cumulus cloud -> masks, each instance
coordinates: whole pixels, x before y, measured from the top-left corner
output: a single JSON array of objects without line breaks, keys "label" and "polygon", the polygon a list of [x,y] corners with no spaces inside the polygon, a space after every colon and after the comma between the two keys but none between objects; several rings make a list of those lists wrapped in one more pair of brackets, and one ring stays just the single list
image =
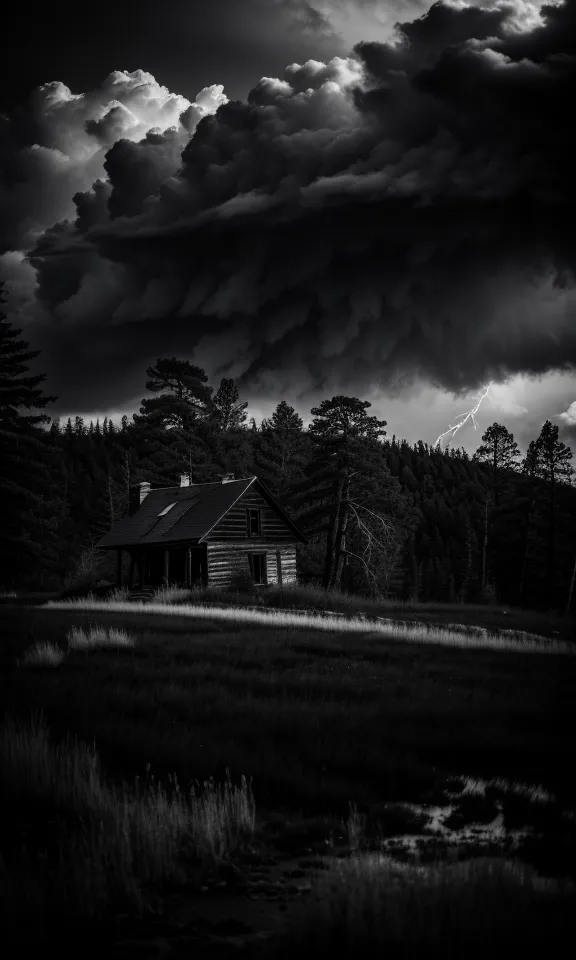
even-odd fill
[{"label": "cumulus cloud", "polygon": [[572,427],[576,427],[576,401],[573,401],[570,405],[566,411],[562,412],[558,415],[560,419],[568,425]]},{"label": "cumulus cloud", "polygon": [[[249,387],[282,391],[360,389],[370,382],[399,394],[419,379],[460,393],[519,372],[536,374],[576,366],[576,286],[573,242],[564,224],[573,222],[575,194],[567,130],[576,73],[574,2],[540,9],[541,4],[490,0],[475,6],[453,1],[435,4],[424,17],[400,26],[391,41],[358,43],[351,56],[289,64],[282,78],[262,77],[244,102],[223,102],[216,91],[199,123],[193,110],[164,94],[165,126],[136,133],[127,112],[151,124],[140,100],[110,96],[83,131],[91,145],[127,130],[107,151],[92,186],[74,190],[74,215],[47,228],[28,258],[37,273],[36,300],[51,322],[37,325],[46,361],[72,397],[97,403],[104,388],[113,402],[124,402],[143,363],[163,353],[193,355],[214,373],[237,376]],[[67,156],[64,133],[46,148]]]},{"label": "cumulus cloud", "polygon": [[566,410],[557,415],[557,419],[560,420],[560,424],[563,429],[564,436],[561,438],[568,442],[576,443],[576,401],[573,401]]},{"label": "cumulus cloud", "polygon": [[226,99],[220,84],[201,90],[193,103],[158,83],[152,75],[142,70],[132,72],[116,71],[110,74],[98,88],[82,94],[75,94],[62,82],[46,83],[37,89],[10,122],[5,121],[1,143],[0,164],[2,175],[0,243],[4,249],[27,249],[48,228],[58,222],[75,216],[74,195],[89,190],[96,179],[106,176],[105,161],[107,152],[118,141],[137,144],[153,131],[159,137],[170,134],[169,142],[178,144],[179,149],[173,149],[172,166],[164,162],[164,174],[175,172],[178,167],[180,151],[202,117],[216,110]]}]

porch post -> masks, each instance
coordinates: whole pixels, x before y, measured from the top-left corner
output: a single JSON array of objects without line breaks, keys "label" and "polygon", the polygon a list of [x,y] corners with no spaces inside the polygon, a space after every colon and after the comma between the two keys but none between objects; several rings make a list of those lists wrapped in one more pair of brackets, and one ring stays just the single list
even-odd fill
[{"label": "porch post", "polygon": [[117,553],[116,580],[117,587],[122,587],[122,550],[118,548]]},{"label": "porch post", "polygon": [[135,560],[134,555],[131,551],[130,556],[130,562],[128,578],[128,585],[131,590],[133,583],[134,574]]},{"label": "porch post", "polygon": [[169,582],[169,550],[165,548],[164,555],[164,577],[167,586]]},{"label": "porch post", "polygon": [[192,586],[191,573],[191,547],[188,547],[186,557],[186,584],[189,588]]}]

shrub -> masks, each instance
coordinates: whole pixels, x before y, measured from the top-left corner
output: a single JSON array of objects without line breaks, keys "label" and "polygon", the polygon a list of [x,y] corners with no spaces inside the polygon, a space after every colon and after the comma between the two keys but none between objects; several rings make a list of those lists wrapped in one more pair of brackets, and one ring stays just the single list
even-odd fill
[{"label": "shrub", "polygon": [[244,574],[237,574],[232,577],[230,584],[227,589],[227,592],[232,593],[237,593],[247,595],[253,597],[259,597],[259,591],[251,576]]},{"label": "shrub", "polygon": [[121,599],[127,598],[128,590],[124,596],[123,588],[117,588],[109,583],[102,584],[84,583],[68,587],[60,593],[61,600],[72,599],[91,599],[110,600],[111,596],[119,589],[122,594]]},{"label": "shrub", "polygon": [[80,553],[75,560],[70,571],[66,577],[65,582],[66,589],[87,589],[96,584],[100,578],[103,559],[102,551],[95,547],[85,547]]}]

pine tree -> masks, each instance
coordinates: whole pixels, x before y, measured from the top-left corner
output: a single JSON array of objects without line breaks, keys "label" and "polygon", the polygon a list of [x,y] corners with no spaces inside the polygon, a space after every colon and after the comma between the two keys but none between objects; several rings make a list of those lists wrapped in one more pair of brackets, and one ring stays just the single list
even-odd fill
[{"label": "pine tree", "polygon": [[489,463],[491,470],[495,506],[498,507],[499,491],[499,478],[505,469],[516,469],[520,456],[520,452],[512,434],[502,425],[494,422],[481,437],[483,442],[474,455],[474,460]]},{"label": "pine tree", "polygon": [[261,430],[255,438],[255,450],[254,455],[256,472],[273,494],[284,506],[288,505],[293,486],[302,482],[308,444],[303,428],[303,421],[293,408],[283,399],[277,406],[270,419],[263,419]]},{"label": "pine tree", "polygon": [[155,367],[149,367],[146,372],[149,379],[146,383],[146,389],[159,396],[143,399],[140,411],[140,416],[145,416],[157,426],[187,429],[195,419],[207,416],[213,410],[212,397],[212,388],[207,385],[207,376],[202,369],[193,365],[188,361],[173,359],[158,359]]},{"label": "pine tree", "polygon": [[234,380],[230,378],[222,378],[220,386],[213,399],[214,410],[213,414],[214,422],[221,431],[228,431],[237,429],[245,423],[247,417],[246,410],[248,405],[247,401],[240,402],[238,390]]},{"label": "pine tree", "polygon": [[38,427],[51,419],[46,414],[35,412],[43,409],[57,398],[44,395],[42,385],[46,376],[29,374],[30,362],[39,355],[39,351],[30,351],[26,342],[18,338],[22,330],[15,329],[0,313],[0,460],[2,467],[0,474],[0,582],[7,586],[19,586],[40,576],[43,564],[56,562],[57,521],[54,515],[50,469],[52,460],[48,434]]},{"label": "pine tree", "polygon": [[525,494],[522,500],[523,506],[523,527],[524,531],[518,592],[520,603],[524,600],[529,561],[534,558],[531,549],[537,539],[534,535],[536,528],[536,514],[538,506],[538,483],[537,479],[538,463],[538,452],[537,441],[533,440],[529,444],[526,455],[523,460],[521,466],[522,476],[525,482]]},{"label": "pine tree", "polygon": [[556,513],[558,490],[558,485],[570,481],[574,474],[574,470],[571,464],[572,454],[571,449],[558,439],[558,426],[547,420],[542,427],[540,434],[531,452],[532,465],[535,475],[543,480],[547,487],[549,512],[548,523],[548,543],[547,576],[549,590],[552,595],[555,574],[556,554]]},{"label": "pine tree", "polygon": [[179,483],[179,474],[192,473],[194,482],[215,479],[213,461],[205,430],[199,428],[205,427],[212,410],[212,388],[208,386],[205,372],[189,363],[189,361],[158,359],[156,367],[147,368],[147,388],[159,395],[143,399],[139,414],[134,414],[132,427],[126,429],[138,453],[140,470],[150,482],[166,485]]},{"label": "pine tree", "polygon": [[[325,558],[322,582],[325,587],[340,588],[347,549],[347,536],[350,517],[354,515],[357,525],[365,524],[368,542],[373,544],[377,538],[364,517],[365,511],[378,520],[378,514],[366,504],[367,491],[361,489],[374,483],[377,473],[375,459],[381,471],[386,470],[378,440],[384,433],[385,422],[367,414],[370,403],[356,398],[336,396],[310,411],[314,417],[309,432],[314,444],[314,451],[306,472],[309,484],[308,497],[311,501],[307,520],[321,523],[325,531]],[[356,560],[366,563],[366,558],[356,555]]]}]

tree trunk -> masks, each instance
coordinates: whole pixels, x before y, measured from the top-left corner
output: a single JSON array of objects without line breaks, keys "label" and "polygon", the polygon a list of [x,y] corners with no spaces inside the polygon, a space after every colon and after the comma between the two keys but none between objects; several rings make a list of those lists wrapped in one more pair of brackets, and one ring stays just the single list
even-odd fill
[{"label": "tree trunk", "polygon": [[488,500],[486,496],[485,501],[484,534],[482,556],[482,565],[481,584],[482,596],[484,596],[486,585],[486,561],[488,541]]},{"label": "tree trunk", "polygon": [[548,583],[549,599],[553,600],[555,563],[555,497],[556,493],[555,486],[555,477],[552,471],[550,483],[549,520],[548,555],[547,575]]},{"label": "tree trunk", "polygon": [[65,479],[64,492],[60,512],[60,520],[64,517],[66,510],[67,504],[68,482],[68,478],[66,475]]},{"label": "tree trunk", "polygon": [[576,577],[576,554],[575,556],[570,583],[566,608],[565,612],[567,617],[570,615],[574,585]]},{"label": "tree trunk", "polygon": [[466,566],[461,589],[461,602],[465,604],[468,600],[469,587],[472,577],[472,530],[469,517],[466,524],[466,539],[465,543],[466,547]]},{"label": "tree trunk", "polygon": [[108,492],[109,500],[110,522],[110,526],[113,527],[115,522],[114,510],[112,490],[110,471],[108,471]]},{"label": "tree trunk", "polygon": [[333,577],[335,554],[336,535],[342,497],[342,493],[344,488],[344,479],[339,477],[336,485],[334,510],[330,514],[326,540],[326,549],[323,579],[323,585],[326,589],[331,585]]},{"label": "tree trunk", "polygon": [[493,478],[494,500],[495,509],[498,504],[498,476],[497,453],[497,445],[495,440],[494,444],[493,467]]},{"label": "tree trunk", "polygon": [[343,487],[337,521],[337,526],[335,539],[334,564],[332,579],[330,585],[335,589],[340,590],[342,575],[345,559],[346,533],[349,520],[349,510],[347,501],[349,496],[350,480],[346,479]]},{"label": "tree trunk", "polygon": [[519,588],[519,599],[522,599],[524,588],[528,554],[530,538],[530,525],[535,499],[532,497],[530,501],[526,516],[525,539],[525,543]]}]

